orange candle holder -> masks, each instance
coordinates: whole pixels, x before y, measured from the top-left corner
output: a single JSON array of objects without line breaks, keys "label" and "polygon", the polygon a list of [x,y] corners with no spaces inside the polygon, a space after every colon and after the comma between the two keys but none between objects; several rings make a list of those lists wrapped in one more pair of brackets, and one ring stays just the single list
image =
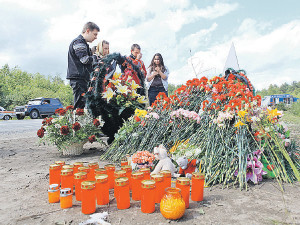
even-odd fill
[{"label": "orange candle holder", "polygon": [[141,183],[141,187],[142,191],[141,196],[141,211],[144,213],[153,213],[155,210],[155,194],[156,184],[154,180],[143,180]]},{"label": "orange candle holder", "polygon": [[164,184],[164,178],[162,174],[152,174],[150,178],[156,182],[155,199],[155,203],[160,203],[165,191]]},{"label": "orange candle holder", "polygon": [[60,190],[60,205],[62,209],[64,209],[72,207],[73,203],[72,205],[72,193],[71,188],[65,188]]},{"label": "orange candle holder", "polygon": [[185,207],[188,208],[189,208],[190,189],[190,179],[185,177],[178,177],[176,181],[176,187],[180,189],[181,190],[181,194],[183,199],[185,202]]},{"label": "orange candle holder", "polygon": [[181,194],[181,190],[178,188],[174,188],[170,187],[166,189],[165,194],[162,199],[160,205],[160,210],[162,214],[166,219],[175,220],[181,218],[184,214],[186,209],[185,207],[185,203],[183,199]]},{"label": "orange candle holder", "polygon": [[[116,180],[118,178],[122,177],[126,177],[126,171],[124,170],[116,170],[114,173],[114,180]],[[118,193],[118,187],[114,186],[114,196],[116,197]]]},{"label": "orange candle holder", "polygon": [[203,173],[197,172],[193,172],[195,173],[192,173],[191,198],[192,201],[201,201],[203,200],[204,184],[205,178],[205,174]]},{"label": "orange candle holder", "polygon": [[61,189],[70,188],[71,188],[71,192],[73,193],[74,180],[73,175],[73,171],[71,169],[67,169],[65,170],[61,170]]},{"label": "orange candle holder", "polygon": [[55,164],[61,165],[61,166],[65,165],[65,161],[55,161]]},{"label": "orange candle holder", "polygon": [[87,173],[85,172],[78,172],[80,173],[75,173],[74,176],[75,192],[75,196],[77,201],[81,201],[81,183],[87,179]]},{"label": "orange candle holder", "polygon": [[107,173],[109,182],[109,188],[112,189],[114,188],[114,177],[115,165],[111,164],[108,164],[104,166],[105,169]]},{"label": "orange candle holder", "polygon": [[74,166],[69,164],[66,165],[66,164],[62,166],[62,170],[71,169],[73,172],[74,170]]},{"label": "orange candle holder", "polygon": [[164,189],[170,187],[171,187],[171,171],[167,170],[161,170],[160,173],[161,174],[164,176]]},{"label": "orange candle holder", "polygon": [[96,182],[96,193],[97,205],[105,205],[109,203],[109,190],[108,175],[106,174],[99,174],[95,176]]},{"label": "orange candle holder", "polygon": [[103,168],[99,168],[95,169],[94,173],[95,171],[95,176],[101,174],[107,174],[107,171]]},{"label": "orange candle holder", "polygon": [[91,214],[95,212],[96,210],[96,196],[95,181],[83,181],[81,184],[81,191],[82,189],[81,196],[81,206],[82,206],[81,210],[83,214]]},{"label": "orange candle holder", "polygon": [[72,165],[74,166],[73,172],[74,174],[79,172],[78,169],[79,167],[83,167],[84,165],[84,163],[82,162],[76,162]]},{"label": "orange candle holder", "polygon": [[49,203],[56,203],[60,201],[60,193],[59,184],[52,184],[50,185],[49,186],[48,193],[48,197]]},{"label": "orange candle holder", "polygon": [[60,185],[61,181],[60,182],[61,165],[57,164],[51,164],[49,167],[49,185],[53,184],[57,184]]},{"label": "orange candle holder", "polygon": [[88,180],[95,181],[95,169],[98,169],[99,168],[99,164],[96,162],[91,162],[93,163],[89,163],[88,166],[90,168],[90,172],[88,174]]},{"label": "orange candle holder", "polygon": [[88,167],[78,167],[78,172],[83,172],[87,173],[87,177],[88,179],[88,175],[90,171],[90,168]]},{"label": "orange candle holder", "polygon": [[146,180],[150,180],[150,168],[141,168],[139,171],[144,173],[144,179]]},{"label": "orange candle holder", "polygon": [[118,192],[116,196],[117,206],[118,209],[126,209],[130,207],[130,194],[129,185],[129,181],[127,177],[120,177],[115,180],[115,187],[117,188]]},{"label": "orange candle holder", "polygon": [[132,200],[139,201],[141,200],[141,192],[142,190],[141,185],[141,181],[144,180],[144,174],[143,172],[135,171],[137,172],[133,172],[131,176],[132,176]]},{"label": "orange candle holder", "polygon": [[132,189],[132,184],[131,177],[132,171],[132,167],[128,165],[123,165],[125,166],[121,166],[121,170],[127,171],[126,172],[126,176],[129,180],[129,187],[131,191]]}]

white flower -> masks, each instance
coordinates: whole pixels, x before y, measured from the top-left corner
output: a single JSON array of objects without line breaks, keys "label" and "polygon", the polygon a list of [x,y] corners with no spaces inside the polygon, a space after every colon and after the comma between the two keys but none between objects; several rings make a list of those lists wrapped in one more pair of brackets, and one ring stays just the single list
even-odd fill
[{"label": "white flower", "polygon": [[123,85],[119,85],[115,86],[117,87],[117,92],[123,94],[127,94],[129,91],[127,86],[126,85],[122,86]]},{"label": "white flower", "polygon": [[115,95],[115,92],[110,88],[109,87],[105,93],[103,93],[103,97],[107,99],[107,102],[109,102],[111,98]]}]

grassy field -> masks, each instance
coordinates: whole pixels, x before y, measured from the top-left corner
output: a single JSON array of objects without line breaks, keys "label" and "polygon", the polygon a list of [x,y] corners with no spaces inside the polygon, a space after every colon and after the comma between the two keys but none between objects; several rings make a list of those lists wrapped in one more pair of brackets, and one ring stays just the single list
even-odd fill
[{"label": "grassy field", "polygon": [[295,115],[288,111],[284,111],[284,116],[282,117],[282,121],[283,121],[287,124],[289,129],[291,132],[291,137],[297,141],[299,147],[300,143],[300,117]]}]

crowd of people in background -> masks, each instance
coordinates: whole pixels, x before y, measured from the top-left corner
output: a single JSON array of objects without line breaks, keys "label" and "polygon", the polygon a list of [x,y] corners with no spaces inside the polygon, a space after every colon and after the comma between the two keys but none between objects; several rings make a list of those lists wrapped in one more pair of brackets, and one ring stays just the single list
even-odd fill
[{"label": "crowd of people in background", "polygon": [[[94,22],[87,22],[84,26],[81,34],[70,43],[68,54],[68,66],[67,77],[70,81],[70,85],[73,89],[74,103],[74,108],[84,108],[85,104],[83,95],[87,91],[90,74],[93,70],[93,66],[97,65],[105,57],[110,54],[109,47],[109,42],[105,40],[100,41],[97,46],[90,48],[88,42],[93,42],[97,37],[99,31],[100,33],[100,29]],[[142,59],[141,47],[137,44],[133,44],[131,47],[131,52],[128,58],[131,59],[133,63],[139,67],[143,74],[145,79],[146,88],[148,92],[149,104],[151,106],[159,92],[163,92],[168,96],[168,83],[169,69],[164,65],[163,56],[159,53],[155,53],[147,70]],[[141,84],[138,77],[134,76],[132,79],[139,85]]]}]

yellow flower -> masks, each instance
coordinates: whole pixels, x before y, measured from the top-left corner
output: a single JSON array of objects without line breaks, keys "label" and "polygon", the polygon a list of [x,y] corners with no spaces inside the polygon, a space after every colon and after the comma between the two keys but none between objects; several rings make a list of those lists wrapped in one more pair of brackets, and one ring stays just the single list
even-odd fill
[{"label": "yellow flower", "polygon": [[143,104],[147,103],[147,99],[146,101],[145,96],[141,96],[136,100],[140,103]]},{"label": "yellow flower", "polygon": [[140,95],[138,94],[137,94],[135,90],[132,90],[131,95],[132,97],[136,97]]},{"label": "yellow flower", "polygon": [[121,80],[115,80],[109,79],[109,82],[115,85],[115,86],[119,85],[120,81]]},{"label": "yellow flower", "polygon": [[275,117],[279,116],[280,115],[282,114],[278,112],[277,109],[278,108],[271,110],[267,109],[269,116],[268,117],[270,121]]},{"label": "yellow flower", "polygon": [[128,92],[129,91],[127,86],[126,85],[122,86],[123,85],[119,85],[115,87],[117,87],[117,92],[123,94],[127,94]]},{"label": "yellow flower", "polygon": [[114,91],[110,88],[109,87],[105,93],[103,93],[103,97],[107,99],[107,102],[109,102],[111,98],[115,95]]},{"label": "yellow flower", "polygon": [[238,127],[239,129],[240,126],[247,125],[245,124],[239,120],[235,125],[235,127]]},{"label": "yellow flower", "polygon": [[135,115],[139,117],[145,117],[147,115],[147,111],[146,110],[142,110],[136,109],[135,111]]},{"label": "yellow flower", "polygon": [[247,113],[248,112],[244,111],[240,110],[238,113],[239,117],[243,119],[244,119],[244,118]]},{"label": "yellow flower", "polygon": [[114,73],[113,78],[118,79],[119,79],[119,78],[121,75],[121,73]]},{"label": "yellow flower", "polygon": [[135,80],[132,80],[131,84],[131,88],[134,89],[136,89],[140,87],[140,85],[136,84]]}]

